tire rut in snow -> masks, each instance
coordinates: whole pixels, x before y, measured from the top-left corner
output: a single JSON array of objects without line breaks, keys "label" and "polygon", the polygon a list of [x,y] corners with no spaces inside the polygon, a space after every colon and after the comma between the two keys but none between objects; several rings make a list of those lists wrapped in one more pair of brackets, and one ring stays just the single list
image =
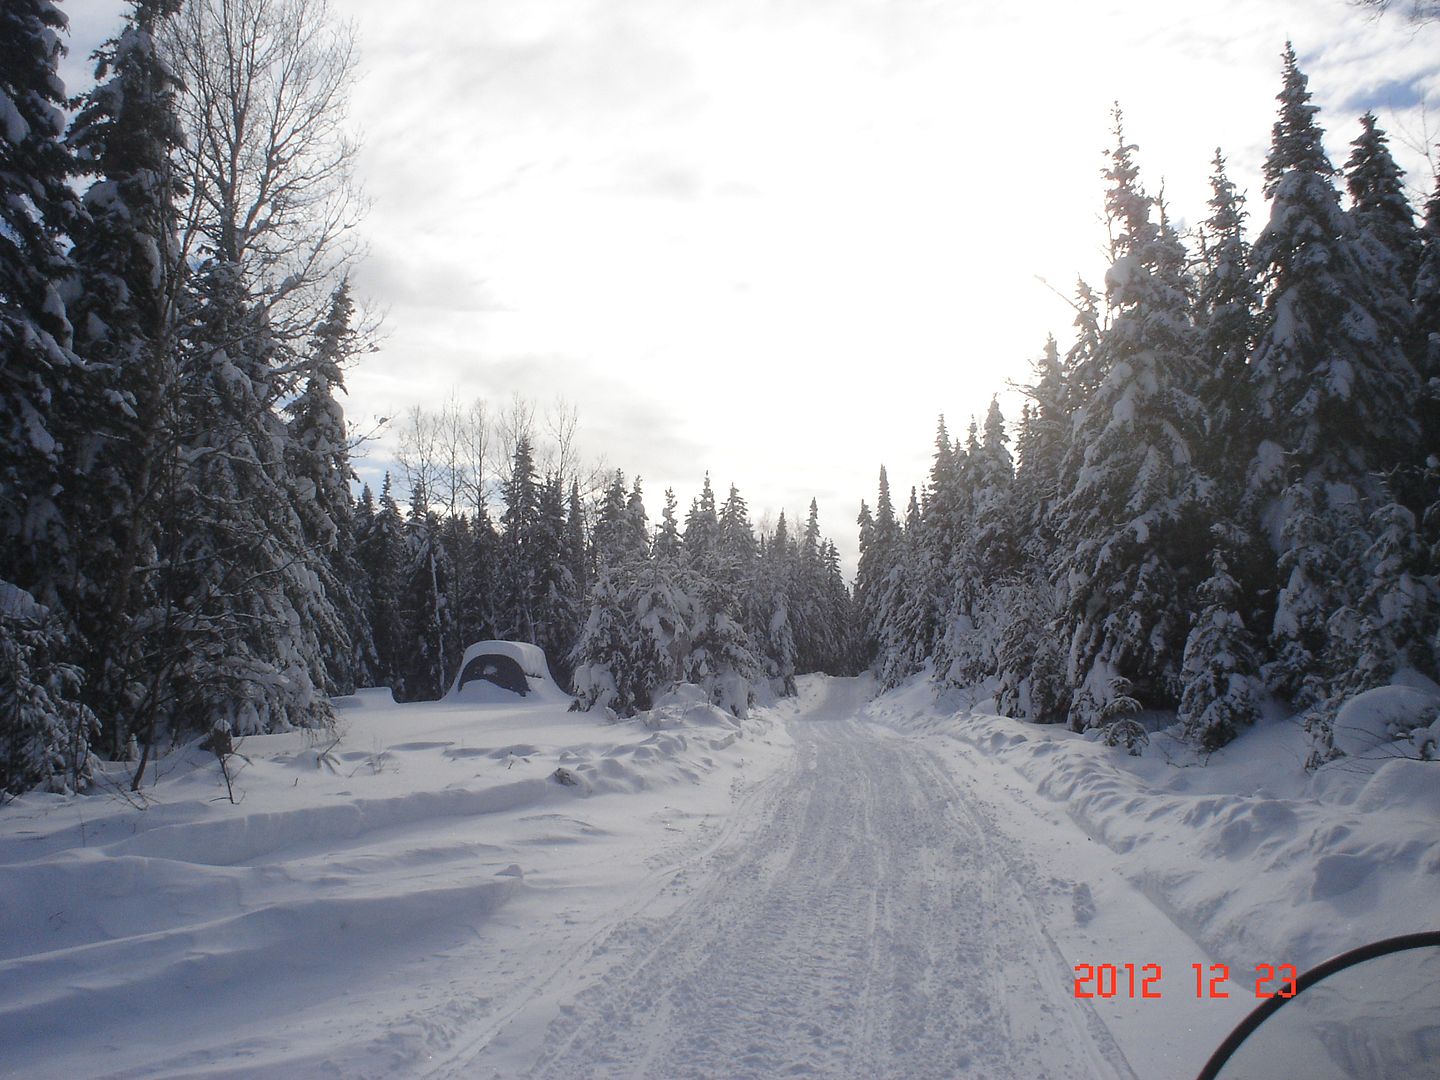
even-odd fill
[{"label": "tire rut in snow", "polygon": [[[713,851],[693,895],[668,916],[631,919],[618,926],[596,952],[608,967],[549,1025],[530,1075],[535,1077],[616,1076],[674,1077],[1070,1077],[1082,1061],[1087,1075],[1129,1075],[1122,1060],[1069,995],[1064,969],[1014,878],[996,855],[957,786],[915,744],[841,719],[793,721],[798,765],[762,807],[767,816],[744,842]],[[833,716],[846,713],[832,700],[815,711]]]}]

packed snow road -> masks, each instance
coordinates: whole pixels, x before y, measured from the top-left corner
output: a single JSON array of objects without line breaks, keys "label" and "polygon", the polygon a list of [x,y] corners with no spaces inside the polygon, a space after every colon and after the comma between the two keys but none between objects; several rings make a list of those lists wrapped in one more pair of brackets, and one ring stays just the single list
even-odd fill
[{"label": "packed snow road", "polygon": [[716,846],[675,870],[672,886],[592,940],[560,983],[540,988],[512,1021],[479,1044],[460,1045],[431,1071],[441,1076],[830,1077],[1129,1077],[1135,1074],[1096,1013],[1073,997],[1070,967],[1052,941],[1005,844],[980,806],[919,741],[855,719],[864,688],[853,680],[829,680],[814,688],[806,709],[788,723],[797,748],[790,766],[765,782]]}]

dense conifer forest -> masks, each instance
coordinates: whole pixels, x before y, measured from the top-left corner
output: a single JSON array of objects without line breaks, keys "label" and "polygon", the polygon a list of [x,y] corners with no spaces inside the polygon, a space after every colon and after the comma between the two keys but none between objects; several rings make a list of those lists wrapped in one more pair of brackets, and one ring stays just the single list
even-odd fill
[{"label": "dense conifer forest", "polygon": [[1193,236],[1179,236],[1162,201],[1147,192],[1118,114],[1105,178],[1112,261],[1101,291],[1079,284],[1072,344],[1045,343],[1013,429],[995,404],[961,436],[940,422],[924,488],[893,494],[882,468],[874,508],[861,504],[859,574],[849,587],[813,500],[804,519],[757,527],[737,486],[718,492],[707,474],[686,510],[669,490],[658,522],[647,518],[641,478],[585,466],[519,409],[489,431],[483,409],[412,415],[394,480],[355,493],[357,438],[339,405],[346,371],[376,346],[350,287],[353,149],[342,128],[351,61],[347,36],[300,0],[137,0],[123,30],[96,54],[97,85],[72,102],[56,74],[66,21],[52,0],[12,0],[0,16],[0,792],[84,789],[97,757],[134,762],[137,785],[153,755],[181,741],[331,723],[330,696],[385,684],[403,701],[443,695],[467,643],[493,637],[537,643],[580,707],[626,717],[680,681],[701,685],[714,703],[742,714],[758,693],[792,693],[796,674],[873,669],[887,687],[928,668],[941,686],[987,686],[1005,714],[1101,732],[1111,745],[1142,746],[1147,710],[1172,710],[1199,747],[1221,747],[1273,700],[1306,713],[1315,763],[1331,755],[1327,726],[1339,702],[1406,669],[1440,675],[1440,188],[1418,224],[1375,116],[1364,116],[1343,170],[1328,160],[1303,73],[1286,47],[1280,108],[1265,172],[1266,219],[1252,244],[1246,205],[1216,152],[1209,215]]},{"label": "dense conifer forest", "polygon": [[1329,727],[1343,699],[1409,671],[1435,678],[1440,657],[1440,457],[1440,188],[1427,200],[1419,227],[1376,116],[1363,115],[1343,170],[1332,166],[1296,53],[1285,47],[1279,112],[1264,170],[1266,217],[1252,245],[1245,206],[1216,151],[1208,215],[1186,244],[1161,199],[1147,193],[1118,111],[1105,177],[1111,263],[1102,292],[1078,284],[1074,341],[1063,355],[1052,337],[1038,356],[1012,442],[996,405],[960,439],[940,421],[929,483],[900,510],[882,468],[875,508],[861,506],[861,559],[854,593],[863,629],[863,657],[891,687],[928,664],[940,684],[966,688],[990,679],[1002,713],[1044,723],[1061,722],[1137,751],[1147,738],[1143,712],[1174,709],[1186,735],[1203,749],[1217,749],[1258,718],[1267,700],[1304,715],[1312,765],[1335,755]]}]

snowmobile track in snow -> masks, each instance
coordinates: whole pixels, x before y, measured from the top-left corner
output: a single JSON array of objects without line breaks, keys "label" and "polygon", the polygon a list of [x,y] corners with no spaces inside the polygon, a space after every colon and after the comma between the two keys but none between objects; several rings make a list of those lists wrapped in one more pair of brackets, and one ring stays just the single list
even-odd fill
[{"label": "snowmobile track in snow", "polygon": [[863,702],[858,684],[837,680],[789,727],[797,745],[792,766],[769,781],[718,844],[676,870],[672,887],[595,939],[570,968],[580,992],[560,1002],[552,1020],[508,1041],[506,1066],[498,1069],[487,1044],[455,1053],[432,1076],[500,1076],[527,1060],[521,1074],[535,1078],[612,1077],[701,1078],[792,1077],[1134,1077],[1124,1057],[1091,1009],[1071,997],[1070,972],[974,802],[919,743],[852,719]]}]

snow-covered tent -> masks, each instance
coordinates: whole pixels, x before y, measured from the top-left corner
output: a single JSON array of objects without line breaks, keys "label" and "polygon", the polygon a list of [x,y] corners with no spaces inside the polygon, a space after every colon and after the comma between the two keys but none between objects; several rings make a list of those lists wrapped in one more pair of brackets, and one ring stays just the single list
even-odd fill
[{"label": "snow-covered tent", "polygon": [[483,683],[522,696],[528,696],[538,691],[546,697],[564,697],[550,673],[544,652],[536,645],[524,642],[489,640],[472,644],[465,651],[455,680],[447,697],[456,699],[469,685],[473,694],[477,683]]}]

